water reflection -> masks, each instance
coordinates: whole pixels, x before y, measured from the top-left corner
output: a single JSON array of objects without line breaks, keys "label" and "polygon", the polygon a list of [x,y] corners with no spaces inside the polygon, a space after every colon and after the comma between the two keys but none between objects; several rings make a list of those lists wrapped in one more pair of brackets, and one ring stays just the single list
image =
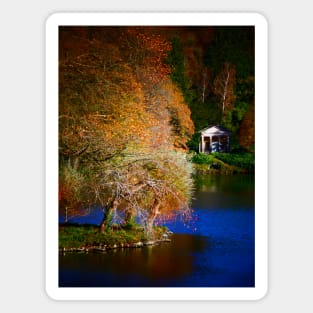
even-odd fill
[{"label": "water reflection", "polygon": [[[177,284],[178,282],[190,276],[194,270],[195,262],[195,255],[200,254],[207,249],[207,240],[203,237],[195,237],[185,234],[173,235],[172,242],[156,246],[150,246],[138,249],[111,250],[105,253],[75,254],[70,254],[60,255],[60,266],[62,270],[60,277],[60,285],[70,287],[70,286],[85,285],[89,286],[93,285],[117,287],[125,287],[132,286],[141,287],[156,286],[160,287]],[[69,280],[66,274],[69,270],[72,274]],[[99,276],[95,281],[93,273],[97,273]],[[80,281],[83,276],[85,281]]]},{"label": "water reflection", "polygon": [[223,208],[232,209],[254,208],[255,205],[254,200],[254,176],[250,175],[238,175],[222,176],[218,175],[214,176],[200,175],[195,178],[195,191],[192,208],[221,209]]},{"label": "water reflection", "polygon": [[60,268],[59,275],[59,286],[64,287],[254,287],[254,267],[255,263],[254,254],[254,177],[226,176],[207,176],[197,178],[192,220],[186,225],[183,220],[170,221],[166,224],[174,233],[171,243],[150,247],[119,250],[112,250],[105,253],[73,254],[59,255]]}]

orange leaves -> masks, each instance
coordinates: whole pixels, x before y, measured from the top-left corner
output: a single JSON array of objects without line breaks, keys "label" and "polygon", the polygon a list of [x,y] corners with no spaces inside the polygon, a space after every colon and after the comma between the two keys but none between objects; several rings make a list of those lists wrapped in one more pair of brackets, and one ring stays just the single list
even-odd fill
[{"label": "orange leaves", "polygon": [[127,49],[132,48],[136,49],[140,49],[157,53],[162,58],[166,57],[167,52],[171,50],[171,44],[164,38],[160,34],[156,34],[152,29],[145,27],[126,27],[120,37],[120,41],[123,48]]},{"label": "orange leaves", "polygon": [[[100,145],[99,138],[105,138],[111,145],[120,147],[132,140],[144,146],[156,147],[173,145],[171,121],[174,115],[180,126],[180,131],[176,131],[177,136],[182,136],[184,142],[193,131],[193,127],[190,119],[190,113],[182,98],[178,99],[178,91],[172,86],[159,85],[165,82],[171,69],[164,61],[171,48],[170,43],[150,28],[135,27],[121,28],[68,28],[61,29],[60,36],[60,79],[60,115],[68,115],[69,119],[60,120],[60,131],[61,143],[66,142],[69,151],[75,151],[75,146],[90,144],[92,146]],[[75,41],[79,38],[83,44],[77,51]],[[173,94],[163,96],[163,88],[168,89],[167,93]]]},{"label": "orange leaves", "polygon": [[157,121],[157,127],[159,135],[163,133],[163,140],[171,144],[171,148],[186,150],[186,143],[194,132],[194,127],[193,122],[190,117],[191,113],[189,107],[187,106],[181,93],[177,86],[171,80],[165,80],[156,91],[155,97],[150,99],[150,106]]},{"label": "orange leaves", "polygon": [[[80,33],[80,39],[90,45],[83,44],[78,54],[70,49],[71,45],[62,47],[64,53],[60,59],[59,120],[60,154],[60,207],[92,205],[99,205],[103,206],[111,201],[113,197],[124,199],[126,209],[149,210],[155,200],[161,201],[160,208],[168,211],[185,206],[190,197],[189,186],[190,170],[182,154],[177,154],[175,150],[186,149],[186,142],[195,129],[190,118],[190,111],[179,90],[168,78],[169,68],[164,61],[171,46],[166,40],[149,29],[130,27],[117,30],[111,38],[108,31],[100,27],[98,33],[94,30]],[[69,31],[65,37],[72,41]]]},{"label": "orange leaves", "polygon": [[156,84],[163,80],[170,72],[170,67],[165,62],[168,53],[171,49],[170,43],[159,35],[154,33],[148,28],[131,27],[126,29],[125,29],[120,38],[121,45],[123,49],[123,53],[128,63],[134,67],[136,76],[144,87],[148,89],[150,84]]}]

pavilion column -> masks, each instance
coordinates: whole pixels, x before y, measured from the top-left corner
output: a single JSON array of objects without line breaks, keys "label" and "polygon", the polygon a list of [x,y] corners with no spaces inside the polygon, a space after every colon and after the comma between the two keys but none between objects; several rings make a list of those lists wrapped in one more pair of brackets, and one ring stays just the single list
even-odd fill
[{"label": "pavilion column", "polygon": [[204,137],[205,136],[201,135],[201,152],[205,152],[204,149],[205,151]]},{"label": "pavilion column", "polygon": [[227,136],[227,152],[231,151],[230,150],[230,143],[229,136]]},{"label": "pavilion column", "polygon": [[212,151],[212,136],[209,136],[210,140],[210,154]]}]

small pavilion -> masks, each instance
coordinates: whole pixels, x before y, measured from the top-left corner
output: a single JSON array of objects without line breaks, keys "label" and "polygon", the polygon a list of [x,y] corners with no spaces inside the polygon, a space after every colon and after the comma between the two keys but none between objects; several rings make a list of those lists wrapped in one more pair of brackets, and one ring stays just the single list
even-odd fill
[{"label": "small pavilion", "polygon": [[219,125],[214,126],[210,127],[204,129],[200,131],[201,135],[201,140],[199,144],[199,152],[207,153],[218,152],[230,152],[230,131],[223,127]]}]

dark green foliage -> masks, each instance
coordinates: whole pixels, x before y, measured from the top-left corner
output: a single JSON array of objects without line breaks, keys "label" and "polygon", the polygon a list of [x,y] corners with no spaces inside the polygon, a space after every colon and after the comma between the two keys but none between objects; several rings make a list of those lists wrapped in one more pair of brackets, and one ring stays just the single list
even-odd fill
[{"label": "dark green foliage", "polygon": [[196,164],[204,164],[209,165],[211,169],[221,169],[222,165],[219,161],[221,161],[226,164],[230,166],[234,166],[247,171],[252,172],[254,171],[255,162],[254,159],[254,154],[250,153],[246,153],[242,152],[243,153],[215,153],[207,154],[203,153],[195,154],[192,158],[192,162]]},{"label": "dark green foliage", "polygon": [[[172,47],[167,60],[172,69],[171,78],[182,91],[184,98],[190,109],[196,132],[187,144],[190,150],[198,152],[199,140],[199,135],[197,132],[211,125],[221,124],[230,130],[233,135],[232,142],[237,148],[238,144],[237,139],[240,126],[244,116],[250,107],[254,105],[254,27],[242,26],[229,27],[214,27],[214,40],[209,42],[204,53],[204,59],[198,55],[193,59],[197,59],[199,70],[204,66],[208,69],[208,92],[203,101],[199,95],[202,86],[200,81],[193,81],[193,79],[187,71],[188,63],[188,56],[184,55],[186,44],[178,35],[172,38],[171,42]],[[214,80],[223,67],[226,62],[235,67],[236,73],[235,89],[234,91],[236,99],[229,111],[223,116],[219,101],[212,89]]]},{"label": "dark green foliage", "polygon": [[255,85],[254,76],[247,76],[246,78],[242,79],[238,78],[236,82],[236,87],[235,85],[237,100],[240,101],[249,103],[254,102],[255,89]]},{"label": "dark green foliage", "polygon": [[210,165],[213,164],[214,160],[214,156],[215,155],[211,154],[200,153],[195,155],[192,158],[192,162],[198,164],[206,164]]},{"label": "dark green foliage", "polygon": [[235,65],[238,78],[245,78],[248,76],[254,76],[254,27],[245,26],[239,27],[224,26],[215,28],[215,38],[208,50],[206,56],[206,63],[209,68],[212,69],[215,75],[218,73],[225,62]]},{"label": "dark green foliage", "polygon": [[[185,61],[185,57],[180,39],[177,35],[171,39],[172,50],[168,54],[167,62],[171,68],[171,72],[170,76],[172,81],[178,86],[182,93],[185,100],[192,112],[191,114],[195,113],[194,103],[196,102],[196,91],[192,89],[192,83],[190,79],[186,74]],[[191,116],[191,117],[195,124],[195,128],[197,129],[196,123],[197,119],[195,116]]]},{"label": "dark green foliage", "polygon": [[227,128],[233,133],[236,134],[238,131],[242,120],[249,107],[249,104],[245,102],[240,101],[236,101],[236,102],[232,111],[229,111],[223,120],[223,125]]},{"label": "dark green foliage", "polygon": [[[224,26],[215,28],[214,39],[212,43],[210,44],[206,54],[205,63],[211,70],[213,79],[220,72],[225,63],[232,64],[236,70],[235,93],[235,100],[232,106],[224,116],[220,116],[218,123],[222,124],[232,132],[234,141],[238,140],[240,126],[245,115],[250,108],[254,103],[255,90],[254,87],[254,68],[255,64],[254,57],[254,27],[246,26],[238,27]],[[218,107],[214,110],[218,113]],[[239,145],[236,142],[231,144]],[[214,103],[214,99],[209,100]]]},{"label": "dark green foliage", "polygon": [[193,151],[198,152],[199,148],[200,137],[200,133],[199,132],[195,132],[197,133],[193,134],[192,138],[187,142],[187,145],[190,151]]},{"label": "dark green foliage", "polygon": [[138,224],[136,222],[135,216],[132,216],[128,219],[127,220],[124,226],[122,227],[126,230],[133,230],[137,228],[138,226]]},{"label": "dark green foliage", "polygon": [[250,153],[240,153],[236,154],[232,153],[214,153],[213,156],[214,157],[230,165],[232,165],[249,171],[253,171],[254,169],[255,163],[254,154]]},{"label": "dark green foliage", "polygon": [[194,122],[196,132],[197,131],[198,131],[205,128],[209,125],[219,124],[220,122],[221,117],[221,113],[215,98],[211,95],[204,103],[200,101],[195,99],[189,103],[188,104],[190,108],[191,112],[191,117]]},{"label": "dark green foliage", "polygon": [[[184,58],[185,58],[179,36],[175,36],[171,41],[172,49],[169,53],[168,55],[167,62],[170,66],[172,71],[171,72],[171,78],[174,83],[176,83],[183,93],[186,101],[188,102],[186,98],[190,84],[190,82],[187,76],[186,77],[186,72]],[[192,99],[187,99],[190,100]]]}]

